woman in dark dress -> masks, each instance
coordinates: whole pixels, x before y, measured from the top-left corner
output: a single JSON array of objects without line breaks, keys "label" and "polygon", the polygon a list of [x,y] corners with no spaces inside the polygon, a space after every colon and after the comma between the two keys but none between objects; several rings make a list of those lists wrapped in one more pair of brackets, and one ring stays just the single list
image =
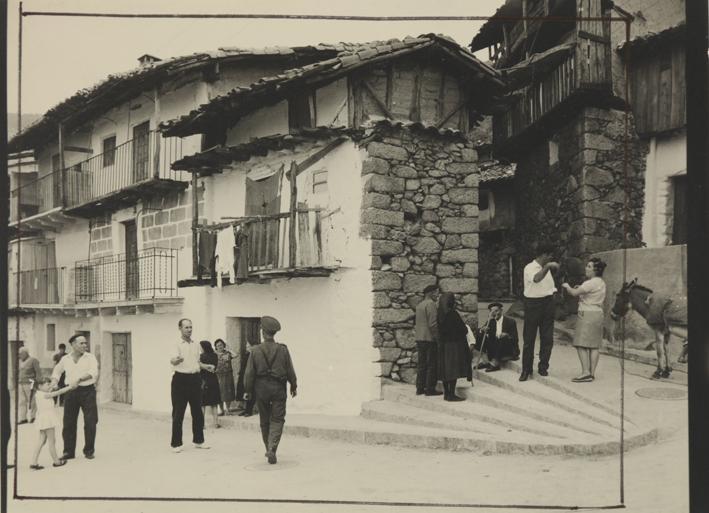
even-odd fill
[{"label": "woman in dark dress", "polygon": [[[216,373],[202,369],[200,370],[202,381],[202,406],[204,418],[206,419],[206,409],[209,408],[214,428],[219,428],[217,412],[217,406],[221,403],[221,399],[218,379]],[[199,360],[203,363],[213,365],[216,370],[218,363],[218,356],[209,341],[203,340],[200,344],[202,351]]]},{"label": "woman in dark dress", "polygon": [[225,415],[229,410],[229,405],[235,398],[235,387],[233,374],[232,361],[236,356],[227,348],[226,343],[221,339],[217,339],[214,344],[218,358],[218,364],[216,369],[216,373],[219,384],[221,402],[219,406],[221,410],[220,416]]},{"label": "woman in dark dress", "polygon": [[444,401],[461,401],[466,400],[455,395],[456,380],[465,376],[469,381],[472,377],[472,370],[470,366],[470,356],[466,337],[467,333],[467,327],[455,308],[455,296],[451,293],[447,292],[440,295],[438,307],[439,353],[439,374],[444,386]]}]

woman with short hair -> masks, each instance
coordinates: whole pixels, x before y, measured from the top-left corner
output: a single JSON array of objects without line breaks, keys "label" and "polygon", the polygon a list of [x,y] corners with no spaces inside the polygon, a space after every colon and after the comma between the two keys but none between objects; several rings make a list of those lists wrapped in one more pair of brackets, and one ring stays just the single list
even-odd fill
[{"label": "woman with short hair", "polygon": [[589,259],[585,267],[586,280],[580,285],[572,288],[567,282],[561,285],[570,295],[579,299],[578,320],[576,325],[573,343],[577,350],[582,369],[580,375],[571,380],[577,383],[594,381],[596,368],[599,358],[599,350],[602,342],[604,318],[603,306],[606,294],[606,285],[602,277],[606,264],[600,259],[595,257]]}]

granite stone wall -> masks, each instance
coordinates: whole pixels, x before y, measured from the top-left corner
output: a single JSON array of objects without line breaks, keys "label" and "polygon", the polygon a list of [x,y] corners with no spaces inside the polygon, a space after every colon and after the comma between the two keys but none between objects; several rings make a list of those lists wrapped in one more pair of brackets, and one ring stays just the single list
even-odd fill
[{"label": "granite stone wall", "polygon": [[90,234],[90,258],[95,259],[113,254],[111,214],[108,213],[103,215],[92,218],[90,222],[91,229]]},{"label": "granite stone wall", "polygon": [[[180,249],[192,245],[192,188],[182,191],[177,191],[145,201],[143,205],[144,212],[140,216],[140,224],[143,240],[143,248],[157,247],[162,248]],[[198,199],[198,215],[203,218],[204,206],[204,191],[203,187],[197,187]]]},{"label": "granite stone wall", "polygon": [[457,307],[464,319],[474,322],[477,314],[478,266],[478,183],[477,154],[471,144],[458,137],[403,127],[391,127],[360,143],[368,154],[363,163],[364,190],[361,231],[363,235],[371,238],[372,256],[372,288],[374,296],[373,345],[380,349],[381,376],[409,383],[415,382],[417,354],[413,328],[416,305],[423,299],[422,292],[427,285],[437,284],[442,292],[455,292]]},{"label": "granite stone wall", "polygon": [[[523,268],[533,257],[535,246],[541,242],[550,242],[558,248],[559,257],[586,257],[597,252],[621,248],[627,239],[627,247],[640,247],[642,239],[641,229],[644,187],[645,161],[648,149],[646,143],[631,135],[628,146],[627,183],[626,176],[624,141],[625,125],[623,112],[609,109],[585,108],[553,136],[552,141],[558,145],[558,161],[550,161],[549,143],[538,144],[519,160],[515,180],[516,209],[517,213],[515,234],[516,243],[515,268],[519,279]],[[631,116],[628,128],[629,134],[635,134]]]}]

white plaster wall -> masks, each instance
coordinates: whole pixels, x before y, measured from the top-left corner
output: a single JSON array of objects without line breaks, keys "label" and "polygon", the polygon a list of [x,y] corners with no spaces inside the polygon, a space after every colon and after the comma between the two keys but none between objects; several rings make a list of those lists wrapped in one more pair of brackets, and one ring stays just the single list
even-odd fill
[{"label": "white plaster wall", "polygon": [[671,196],[672,192],[671,181],[672,177],[686,174],[686,133],[684,132],[663,137],[653,137],[650,141],[650,149],[646,162],[645,201],[642,227],[643,239],[648,247],[662,247],[670,243],[667,225],[669,219],[673,214]]},{"label": "white plaster wall", "polygon": [[74,222],[63,226],[61,232],[46,232],[47,239],[53,239],[55,243],[56,265],[58,267],[73,268],[75,261],[89,259],[89,225],[88,220],[82,219],[78,219]]},{"label": "white plaster wall", "polygon": [[202,179],[204,185],[205,213],[208,222],[222,222],[221,217],[225,216],[230,217],[239,217],[244,215],[245,209],[245,183],[247,169],[241,166],[234,170],[226,170],[221,173]]},{"label": "white plaster wall", "polygon": [[348,122],[348,89],[347,78],[343,78],[316,90],[316,109],[317,115],[316,126],[332,126],[334,127],[347,126]]},{"label": "white plaster wall", "polygon": [[288,112],[288,105],[287,101],[282,101],[274,105],[260,109],[244,117],[234,126],[227,130],[226,146],[232,146],[247,142],[254,138],[264,137],[269,135],[289,133]]}]

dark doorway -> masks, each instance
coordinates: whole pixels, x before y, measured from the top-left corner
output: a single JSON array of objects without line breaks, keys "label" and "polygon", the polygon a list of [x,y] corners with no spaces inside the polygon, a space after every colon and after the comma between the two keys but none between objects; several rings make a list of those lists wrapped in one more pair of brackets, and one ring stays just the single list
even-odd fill
[{"label": "dark doorway", "polygon": [[686,244],[688,240],[688,205],[687,198],[688,188],[686,174],[672,178],[673,200],[672,240],[672,244]]},{"label": "dark doorway", "polygon": [[139,297],[139,276],[138,253],[137,230],[135,220],[124,222],[125,232],[125,262],[126,270],[125,274],[126,278],[126,299],[134,299]]},{"label": "dark doorway", "polygon": [[147,121],[138,125],[133,128],[132,151],[133,175],[132,183],[136,183],[145,180],[149,177],[149,142],[150,138],[149,123]]},{"label": "dark doorway", "polygon": [[132,404],[131,362],[131,333],[113,333],[112,336],[112,387],[113,401],[128,404]]}]

